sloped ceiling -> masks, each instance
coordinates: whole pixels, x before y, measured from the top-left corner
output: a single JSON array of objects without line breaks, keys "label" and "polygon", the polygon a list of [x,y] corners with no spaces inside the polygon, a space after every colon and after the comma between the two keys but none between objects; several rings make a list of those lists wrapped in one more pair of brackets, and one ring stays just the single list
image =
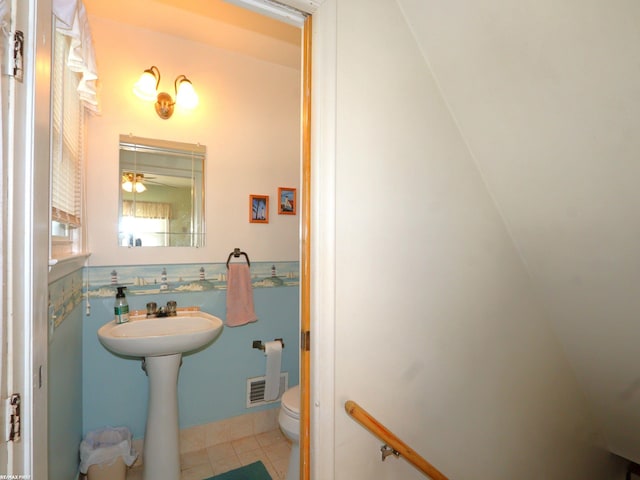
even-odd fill
[{"label": "sloped ceiling", "polygon": [[521,0],[517,2],[510,0],[398,0],[472,155],[530,273],[534,288],[545,308],[581,384],[605,430],[610,450],[629,459],[640,461],[640,366],[636,366],[640,352],[640,45],[640,3],[636,0]]},{"label": "sloped ceiling", "polygon": [[[129,0],[83,0],[90,18],[94,16],[132,25],[141,28],[155,31],[228,50],[300,70],[301,29],[226,2],[222,0],[137,0],[133,2]],[[160,59],[149,59],[150,63],[160,62]],[[142,65],[142,69],[149,67]]]}]

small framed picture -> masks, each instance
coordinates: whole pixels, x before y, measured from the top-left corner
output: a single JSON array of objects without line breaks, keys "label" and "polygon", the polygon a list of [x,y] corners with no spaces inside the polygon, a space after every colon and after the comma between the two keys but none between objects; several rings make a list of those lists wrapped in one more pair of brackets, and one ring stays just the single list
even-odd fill
[{"label": "small framed picture", "polygon": [[249,214],[249,219],[250,223],[269,223],[269,196],[265,195],[250,195]]},{"label": "small framed picture", "polygon": [[297,202],[296,193],[296,188],[280,187],[278,190],[278,214],[287,215],[295,215],[296,213]]}]

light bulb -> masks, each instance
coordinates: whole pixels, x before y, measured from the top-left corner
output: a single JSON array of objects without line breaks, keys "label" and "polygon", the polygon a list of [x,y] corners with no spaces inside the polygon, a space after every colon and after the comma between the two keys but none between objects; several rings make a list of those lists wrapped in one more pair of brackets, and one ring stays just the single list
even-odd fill
[{"label": "light bulb", "polygon": [[157,79],[154,75],[150,70],[145,70],[138,81],[133,88],[133,92],[140,98],[147,101],[155,101],[157,96],[157,92],[156,87],[157,83]]},{"label": "light bulb", "polygon": [[191,82],[187,79],[182,79],[179,84],[176,96],[176,103],[182,107],[191,109],[197,106],[199,100]]}]

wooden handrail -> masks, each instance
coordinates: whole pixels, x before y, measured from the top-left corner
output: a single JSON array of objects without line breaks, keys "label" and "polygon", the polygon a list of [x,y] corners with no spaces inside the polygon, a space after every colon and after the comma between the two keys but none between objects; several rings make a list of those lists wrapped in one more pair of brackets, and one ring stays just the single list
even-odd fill
[{"label": "wooden handrail", "polygon": [[391,448],[402,456],[416,468],[434,480],[449,480],[445,476],[432,465],[407,445],[354,401],[349,400],[345,404],[345,410],[351,417],[383,441]]}]

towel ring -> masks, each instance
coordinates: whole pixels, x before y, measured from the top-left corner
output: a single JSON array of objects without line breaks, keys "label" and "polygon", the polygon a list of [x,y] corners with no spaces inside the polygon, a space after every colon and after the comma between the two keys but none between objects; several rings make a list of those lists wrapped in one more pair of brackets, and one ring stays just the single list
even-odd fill
[{"label": "towel ring", "polygon": [[234,251],[229,254],[226,264],[226,268],[229,269],[229,264],[232,257],[238,258],[242,255],[244,255],[246,259],[249,268],[251,264],[248,255],[244,252],[242,251],[238,248],[234,248]]}]

